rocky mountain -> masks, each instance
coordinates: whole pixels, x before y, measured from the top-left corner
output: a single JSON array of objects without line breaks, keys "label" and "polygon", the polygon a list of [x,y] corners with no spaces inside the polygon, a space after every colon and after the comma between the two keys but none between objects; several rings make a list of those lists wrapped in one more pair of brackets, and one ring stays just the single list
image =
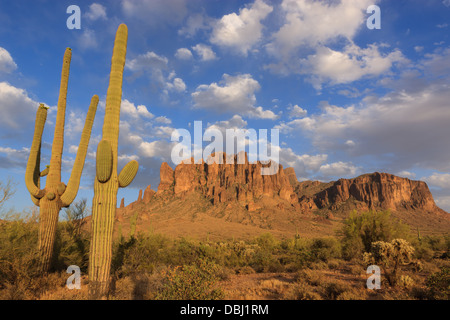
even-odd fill
[{"label": "rocky mountain", "polygon": [[[262,175],[260,169],[269,165],[260,163],[249,163],[246,154],[228,156],[223,153],[216,156],[223,161],[218,163],[211,161],[194,164],[193,159],[188,163],[180,163],[174,170],[166,163],[162,164],[160,170],[160,183],[156,193],[149,185],[143,193],[141,189],[137,200],[125,207],[123,198],[118,212],[118,220],[135,212],[144,220],[152,221],[152,213],[157,211],[163,213],[168,204],[176,201],[180,206],[178,214],[186,210],[183,204],[192,201],[197,202],[197,206],[188,205],[190,214],[197,215],[196,211],[228,222],[249,224],[261,228],[287,227],[290,223],[298,228],[301,220],[318,221],[325,224],[344,218],[353,210],[363,211],[370,210],[389,210],[413,227],[421,227],[429,230],[446,228],[450,229],[450,214],[437,207],[426,183],[399,177],[386,173],[377,173],[365,174],[352,179],[341,179],[332,182],[308,181],[298,182],[294,168],[284,168],[280,165],[274,175]],[[227,157],[233,161],[227,165]]]}]

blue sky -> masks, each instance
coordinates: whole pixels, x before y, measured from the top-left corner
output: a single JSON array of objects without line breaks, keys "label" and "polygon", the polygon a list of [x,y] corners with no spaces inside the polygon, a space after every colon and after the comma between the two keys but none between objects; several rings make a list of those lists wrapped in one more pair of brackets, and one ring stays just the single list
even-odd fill
[{"label": "blue sky", "polygon": [[[17,184],[15,194],[4,209],[24,210],[33,206],[23,180],[33,133],[35,112],[39,103],[45,103],[50,109],[44,135],[41,166],[49,163],[59,88],[62,59],[66,46],[73,49],[67,101],[62,180],[68,181],[90,100],[93,94],[99,95],[100,100],[78,197],[91,199],[96,147],[100,140],[114,35],[119,23],[126,23],[129,29],[127,59],[124,76],[119,145],[119,168],[132,158],[140,162],[139,175],[128,188],[119,190],[118,198],[125,197],[127,203],[134,201],[139,190],[150,184],[156,190],[159,180],[159,168],[162,160],[174,167],[170,155],[174,143],[170,139],[174,129],[192,130],[194,121],[203,121],[203,127],[227,128],[280,129],[280,162],[285,167],[295,167],[299,180],[313,179],[326,181],[351,177],[370,172],[386,172],[427,182],[439,206],[450,211],[450,38],[450,0],[419,1],[333,0],[328,1],[288,0],[269,1],[195,0],[39,1],[0,1],[0,177],[4,181],[11,177]],[[381,10],[381,29],[368,29],[366,8],[375,3]],[[78,5],[81,10],[81,29],[67,29],[68,5]]]}]

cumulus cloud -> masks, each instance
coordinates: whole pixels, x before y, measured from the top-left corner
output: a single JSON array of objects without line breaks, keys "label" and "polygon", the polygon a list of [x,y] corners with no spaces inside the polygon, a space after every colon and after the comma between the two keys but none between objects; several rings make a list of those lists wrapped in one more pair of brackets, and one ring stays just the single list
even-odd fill
[{"label": "cumulus cloud", "polygon": [[86,12],[85,17],[89,20],[94,21],[99,19],[104,20],[108,19],[107,18],[106,9],[103,5],[97,3],[93,3],[89,6],[89,10]]},{"label": "cumulus cloud", "polygon": [[326,47],[321,47],[317,48],[316,53],[309,56],[301,62],[301,69],[300,73],[305,74],[312,75],[310,79],[316,89],[321,89],[323,82],[329,82],[333,85],[336,84],[349,83],[367,77],[378,76],[389,71],[394,64],[407,61],[399,50],[395,50],[387,54],[381,54],[377,45],[373,44],[364,49],[359,47],[354,44],[350,44],[341,51],[336,51]]},{"label": "cumulus cloud", "polygon": [[126,61],[126,68],[132,71],[137,72],[141,72],[144,70],[157,70],[166,69],[168,64],[168,59],[155,53],[156,52],[149,51],[149,52],[137,56],[136,58]]},{"label": "cumulus cloud", "polygon": [[383,75],[388,72],[399,63],[407,62],[407,60],[398,49],[390,49],[384,44],[370,44],[364,48],[355,44],[354,39],[361,28],[365,26],[366,12],[367,7],[376,3],[372,0],[315,1],[309,0],[283,0],[280,6],[283,17],[283,23],[279,30],[272,34],[269,42],[265,46],[268,53],[274,58],[274,62],[266,64],[265,68],[273,72],[286,75],[293,74],[304,74],[317,90],[321,90],[323,84],[333,85],[350,83],[361,79]]},{"label": "cumulus cloud", "polygon": [[209,109],[220,113],[224,112],[239,113],[247,115],[254,118],[271,119],[275,119],[279,117],[269,110],[265,110],[261,107],[255,107],[256,99],[255,92],[260,89],[260,85],[250,74],[246,74],[234,76],[224,74],[221,82],[217,83],[215,82],[208,85],[204,84],[197,87],[196,91],[191,94],[194,101],[194,108]]},{"label": "cumulus cloud", "polygon": [[2,133],[8,133],[12,130],[23,130],[23,125],[29,125],[34,120],[39,103],[30,98],[28,94],[25,90],[13,86],[6,82],[0,82],[0,113],[3,115],[0,119],[1,131],[5,131]]},{"label": "cumulus cloud", "polygon": [[272,54],[276,56],[280,55],[286,58],[297,52],[297,49],[303,46],[314,47],[327,44],[340,38],[351,40],[359,29],[364,26],[365,12],[368,6],[376,3],[378,1],[370,0],[344,0],[332,3],[325,1],[299,0],[283,0],[281,4],[281,9],[285,16],[284,20],[285,22],[281,27],[273,36],[273,40],[267,47],[268,51]]},{"label": "cumulus cloud", "polygon": [[304,180],[318,172],[321,166],[325,164],[328,158],[329,157],[325,154],[310,155],[308,154],[299,155],[294,152],[291,148],[280,148],[279,154],[280,162],[285,168],[289,167],[293,167],[299,180]]},{"label": "cumulus cloud", "polygon": [[438,173],[434,172],[431,176],[423,178],[424,180],[432,186],[450,190],[450,173]]},{"label": "cumulus cloud", "polygon": [[216,55],[210,46],[203,44],[197,44],[197,45],[192,47],[192,48],[202,61],[207,61],[216,59]]},{"label": "cumulus cloud", "polygon": [[180,48],[176,51],[175,56],[175,57],[181,60],[189,60],[193,58],[192,52],[189,49],[185,48]]},{"label": "cumulus cloud", "polygon": [[[409,70],[398,79],[390,79],[384,83],[394,90],[382,96],[368,95],[358,103],[345,106],[337,106],[323,103],[319,113],[286,123],[282,122],[278,126],[285,132],[292,132],[298,130],[304,133],[310,138],[312,143],[318,150],[340,152],[352,157],[369,157],[375,161],[381,161],[385,169],[394,172],[405,170],[414,167],[419,167],[443,171],[450,171],[450,165],[447,160],[450,156],[450,142],[447,138],[450,134],[449,127],[450,119],[448,73],[445,75],[440,71],[446,69],[450,58],[449,52],[443,51],[432,55],[419,62],[413,73]],[[441,65],[441,69],[437,67],[438,60]]]},{"label": "cumulus cloud", "polygon": [[253,4],[245,8],[239,10],[239,14],[233,13],[223,16],[214,26],[210,40],[214,44],[225,47],[228,47],[246,56],[250,50],[261,40],[263,27],[261,21],[265,19],[269,13],[273,12],[273,7],[260,0],[256,0]]},{"label": "cumulus cloud", "polygon": [[[0,146],[0,163],[0,168],[7,168],[5,169],[14,168],[25,168],[27,163],[30,151],[29,148],[16,149],[9,147],[4,147]],[[1,154],[5,154],[3,157]]]},{"label": "cumulus cloud", "polygon": [[0,74],[3,73],[10,73],[16,69],[17,69],[17,66],[10,54],[7,50],[1,47],[0,48]]},{"label": "cumulus cloud", "polygon": [[175,71],[169,69],[169,61],[167,57],[156,54],[155,52],[150,51],[146,53],[138,55],[137,57],[127,61],[124,67],[133,72],[133,77],[139,77],[146,74],[151,80],[151,85],[156,87],[158,89],[162,89],[162,95],[163,99],[167,99],[169,92],[175,92],[180,93],[186,91],[186,84],[181,78],[177,77]]},{"label": "cumulus cloud", "polygon": [[319,172],[323,175],[327,177],[354,177],[357,173],[360,170],[350,162],[346,162],[338,161],[340,162],[336,162],[329,164],[325,164],[320,167]]},{"label": "cumulus cloud", "polygon": [[187,38],[191,38],[195,36],[199,31],[203,31],[210,30],[212,27],[213,19],[201,13],[197,13],[189,15],[185,24],[182,28],[178,30],[178,34],[187,37]]},{"label": "cumulus cloud", "polygon": [[298,106],[299,105],[293,105],[295,106],[288,107],[289,113],[289,117],[294,118],[299,118],[303,117],[307,115],[307,110],[304,109]]},{"label": "cumulus cloud", "polygon": [[121,110],[124,114],[129,116],[133,118],[136,118],[141,117],[150,119],[154,117],[152,113],[148,111],[147,107],[145,105],[141,105],[135,106],[135,104],[126,99],[123,99],[121,103]]}]

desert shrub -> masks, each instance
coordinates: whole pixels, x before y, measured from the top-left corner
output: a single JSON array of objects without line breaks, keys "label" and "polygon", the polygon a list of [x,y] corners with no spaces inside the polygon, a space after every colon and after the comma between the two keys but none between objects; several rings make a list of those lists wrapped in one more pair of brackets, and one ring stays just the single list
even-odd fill
[{"label": "desert shrub", "polygon": [[334,238],[324,238],[314,239],[310,247],[311,255],[314,260],[318,260],[326,262],[331,259],[336,258],[340,258],[341,254],[341,250],[339,242]]},{"label": "desert shrub", "polygon": [[396,238],[409,239],[409,230],[407,226],[391,216],[389,211],[374,212],[374,211],[365,212],[358,215],[355,210],[345,221],[341,233],[343,236],[343,254],[344,258],[349,259],[361,256],[362,253],[370,251],[372,242],[383,241],[388,242]]},{"label": "desert shrub", "polygon": [[147,273],[152,273],[156,266],[161,265],[169,264],[178,259],[178,252],[172,248],[172,245],[170,240],[164,236],[156,234],[145,235],[139,232],[136,237],[132,236],[127,239],[122,237],[117,240],[114,244],[113,250],[112,269],[113,273],[120,277],[131,275],[144,272]]},{"label": "desert shrub", "polygon": [[219,270],[219,266],[209,261],[202,259],[193,264],[171,267],[163,272],[163,283],[155,299],[168,300],[208,300],[223,299],[224,295],[223,291],[215,286],[219,279],[218,274]]},{"label": "desert shrub", "polygon": [[307,283],[308,285],[315,286],[320,286],[323,281],[323,277],[320,273],[309,269],[298,271],[295,277],[295,281],[301,283]]},{"label": "desert shrub", "polygon": [[345,292],[347,292],[352,291],[352,290],[351,286],[345,283],[339,282],[327,282],[322,285],[324,298],[328,300],[337,300],[339,296]]},{"label": "desert shrub", "polygon": [[2,291],[1,298],[11,300],[17,300],[29,298],[33,280],[34,277],[38,276],[37,269],[38,254],[37,250],[38,228],[37,219],[34,215],[22,217],[18,215],[7,216],[7,220],[0,225],[0,291]]},{"label": "desert shrub", "polygon": [[254,274],[255,272],[255,271],[252,267],[248,266],[244,266],[239,268],[236,270],[237,275],[238,274],[244,275],[249,274]]},{"label": "desert shrub", "polygon": [[306,283],[300,282],[295,284],[288,290],[289,291],[285,294],[284,298],[288,300],[322,300],[322,298],[320,294],[316,292],[316,289],[312,286]]},{"label": "desert shrub", "polygon": [[401,275],[398,280],[398,286],[402,287],[400,288],[409,289],[413,287],[414,281],[410,276],[406,275]]},{"label": "desert shrub", "polygon": [[427,278],[426,283],[431,298],[437,300],[450,300],[450,267],[444,267],[438,272],[434,273]]},{"label": "desert shrub", "polygon": [[398,279],[398,272],[401,265],[410,264],[412,261],[412,257],[414,253],[414,249],[406,240],[400,239],[395,239],[390,242],[379,241],[372,243],[370,252],[366,252],[363,259],[367,266],[372,264],[379,265],[383,270],[390,285],[395,285]]}]

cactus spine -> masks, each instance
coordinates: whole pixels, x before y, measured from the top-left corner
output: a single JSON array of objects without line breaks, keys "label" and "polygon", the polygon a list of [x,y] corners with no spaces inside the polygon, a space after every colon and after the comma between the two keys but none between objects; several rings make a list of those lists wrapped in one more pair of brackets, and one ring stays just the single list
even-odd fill
[{"label": "cactus spine", "polygon": [[[59,96],[57,110],[57,114],[50,165],[40,173],[40,161],[41,143],[42,135],[47,115],[47,108],[42,103],[38,108],[36,116],[35,130],[25,175],[25,182],[34,204],[40,207],[39,249],[40,257],[40,270],[43,272],[49,272],[51,264],[56,229],[60,208],[69,206],[75,198],[77,193],[86,155],[93,123],[98,102],[98,96],[94,95],[91,100],[77,154],[72,171],[67,187],[61,181],[61,161],[63,149],[65,116],[67,90],[71,57],[71,49],[67,48],[64,55]],[[40,177],[47,176],[46,181],[46,185],[44,189],[40,189]]]},{"label": "cactus spine", "polygon": [[118,28],[115,40],[111,64],[111,70],[106,102],[102,139],[97,148],[96,161],[96,175],[94,185],[94,195],[92,209],[92,235],[89,262],[89,291],[91,298],[98,299],[108,294],[112,254],[112,244],[113,226],[116,209],[118,188],[127,186],[133,179],[137,172],[138,163],[134,160],[127,164],[119,175],[117,173],[119,128],[122,91],[123,71],[125,63],[128,32],[126,24],[121,24]]}]

